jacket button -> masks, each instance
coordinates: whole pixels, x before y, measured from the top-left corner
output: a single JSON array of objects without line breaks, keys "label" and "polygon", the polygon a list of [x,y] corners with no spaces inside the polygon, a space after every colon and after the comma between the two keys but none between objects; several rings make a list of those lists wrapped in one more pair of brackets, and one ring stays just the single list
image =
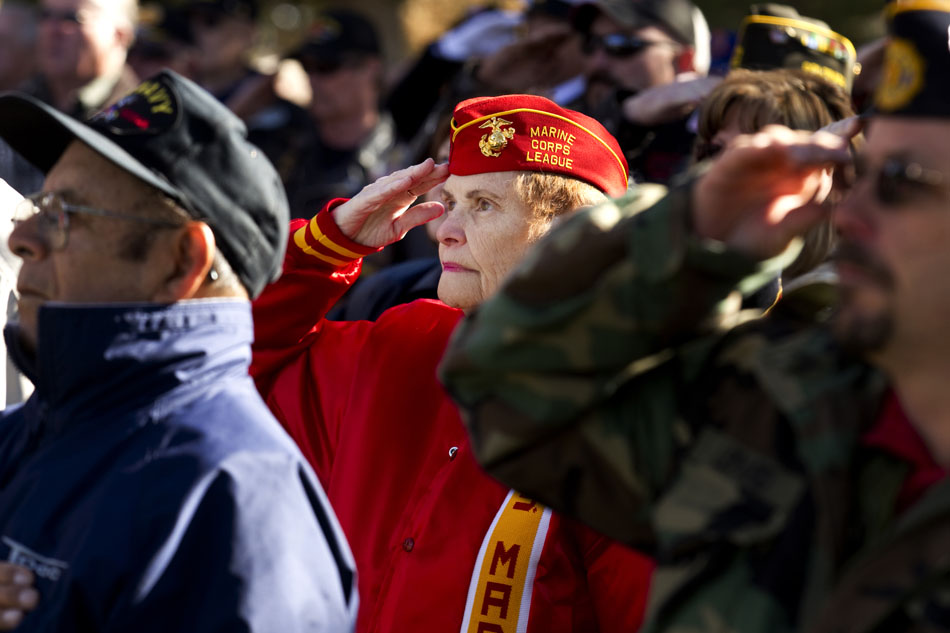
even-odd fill
[{"label": "jacket button", "polygon": [[414,547],[414,541],[411,537],[405,539],[403,543],[403,549],[407,552],[411,552]]},{"label": "jacket button", "polygon": [[458,447],[453,446],[449,449],[448,454],[450,460],[454,460],[458,451]]}]

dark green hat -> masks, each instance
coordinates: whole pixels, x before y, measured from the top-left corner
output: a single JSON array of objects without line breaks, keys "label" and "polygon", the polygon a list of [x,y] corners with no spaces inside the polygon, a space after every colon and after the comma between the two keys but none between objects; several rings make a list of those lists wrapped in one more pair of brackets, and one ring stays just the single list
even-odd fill
[{"label": "dark green hat", "polygon": [[886,49],[881,79],[874,96],[875,111],[880,114],[916,117],[950,117],[950,83],[947,78],[950,67],[950,47],[947,42],[950,29],[950,0],[902,0],[890,3],[886,8],[890,37]]},{"label": "dark green hat", "polygon": [[814,73],[845,89],[850,91],[854,77],[860,70],[854,46],[849,39],[831,30],[825,22],[800,15],[793,7],[777,4],[752,5],[749,14],[740,25],[737,44],[731,63],[732,67],[755,70],[798,69]]}]

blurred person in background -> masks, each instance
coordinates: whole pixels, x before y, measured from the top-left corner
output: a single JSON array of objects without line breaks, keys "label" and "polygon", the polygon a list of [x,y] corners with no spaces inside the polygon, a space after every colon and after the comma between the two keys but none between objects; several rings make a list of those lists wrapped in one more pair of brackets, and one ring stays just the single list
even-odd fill
[{"label": "blurred person in background", "polygon": [[393,114],[400,142],[409,145],[408,154],[415,155],[429,144],[435,123],[451,112],[455,104],[469,97],[514,93],[541,94],[562,105],[575,99],[583,90],[583,57],[580,51],[580,36],[571,26],[570,16],[579,0],[532,0],[523,12],[489,8],[471,12],[429,46],[395,85],[386,98],[386,108]]},{"label": "blurred person in background", "polygon": [[138,76],[149,77],[164,69],[169,69],[185,77],[194,79],[197,73],[198,51],[189,20],[179,8],[155,6],[151,9],[159,13],[147,24],[144,19],[140,22],[134,43],[129,51],[128,62]]},{"label": "blurred person in background", "polygon": [[39,23],[36,52],[36,74],[22,86],[23,91],[76,118],[86,119],[99,110],[115,101],[136,86],[137,78],[126,62],[128,50],[133,41],[138,9],[136,0],[41,0],[39,4]]},{"label": "blurred person in background", "polygon": [[256,0],[194,0],[182,6],[198,50],[198,55],[195,78],[198,83],[225,104],[240,90],[247,79],[257,74],[248,67],[249,55],[257,40],[257,21],[259,6]]},{"label": "blurred person in background", "polygon": [[594,116],[614,133],[623,148],[634,179],[639,182],[665,183],[686,163],[692,147],[693,135],[687,125],[691,109],[675,108],[675,116],[663,121],[641,121],[624,112],[623,105],[629,98],[649,89],[681,82],[686,94],[677,96],[667,94],[662,97],[663,104],[677,100],[694,105],[709,91],[694,82],[686,83],[682,80],[706,76],[710,61],[710,38],[708,26],[701,11],[688,0],[598,0],[580,5],[573,17],[575,28],[581,33],[586,60],[585,78],[587,90],[573,105]]},{"label": "blurred person in background", "polygon": [[228,107],[246,123],[249,140],[263,151],[275,166],[285,183],[294,163],[301,140],[308,127],[308,117],[301,107],[277,95],[274,86],[275,76],[264,74],[252,68],[250,56],[258,37],[257,21],[260,8],[257,0],[190,0],[181,7],[187,17],[196,48],[194,79]]},{"label": "blurred person in background", "polygon": [[[714,158],[738,135],[755,133],[767,125],[778,124],[792,129],[814,131],[855,116],[850,97],[844,87],[813,72],[797,70],[754,71],[739,69],[732,72],[703,102],[699,109],[697,138],[694,153],[695,160]],[[747,304],[767,307],[773,304],[779,295],[813,283],[834,284],[834,275],[828,266],[806,278],[801,278],[826,263],[835,243],[835,232],[831,216],[805,233],[802,251],[796,259],[785,268],[776,282],[765,287]],[[830,300],[831,288],[820,290],[814,285],[810,291],[820,293],[816,300]],[[860,136],[851,139],[852,148],[856,153],[862,142]]]},{"label": "blurred person in background", "polygon": [[300,133],[307,141],[297,149],[286,183],[293,217],[310,217],[332,198],[353,196],[365,186],[391,170],[396,139],[393,119],[380,105],[383,86],[383,62],[379,39],[375,26],[364,16],[351,10],[335,9],[326,11],[317,16],[304,43],[291,55],[299,61],[308,76],[312,94],[307,128]]},{"label": "blurred person in background", "polygon": [[37,33],[37,12],[35,6],[23,2],[7,0],[0,4],[0,91],[17,89],[34,73],[36,54],[35,50]]},{"label": "blurred person in background", "polygon": [[[814,131],[855,115],[850,91],[861,68],[851,41],[830,29],[826,23],[800,14],[792,7],[778,4],[752,5],[739,27],[737,48],[730,63],[734,71],[703,100],[698,112],[694,159],[701,160],[715,156],[737,135],[757,132],[768,124],[779,124],[793,129]],[[768,308],[781,293],[802,289],[797,300],[829,303],[834,293],[835,274],[825,262],[835,243],[833,223],[830,217],[806,233],[802,253],[774,281],[744,300],[745,307]],[[863,139],[859,134],[850,140],[852,149],[856,153]]]},{"label": "blurred person in background", "polygon": [[[575,209],[627,191],[627,170],[616,141],[595,121],[538,96],[511,95],[464,101],[454,110],[449,165],[436,165],[431,159],[380,179],[348,201],[336,201],[308,220],[294,220],[282,276],[256,300],[253,375],[266,401],[309,458],[326,488],[358,562],[361,605],[357,631],[524,631],[528,633],[627,632],[636,630],[644,609],[651,562],[486,478],[473,460],[461,421],[435,377],[435,370],[455,323],[489,296],[530,245]],[[442,271],[438,286],[439,301],[421,300],[391,308],[374,321],[330,322],[324,315],[359,274],[361,258],[401,238],[412,227],[444,213],[437,231]],[[441,201],[409,205],[441,183]]]}]

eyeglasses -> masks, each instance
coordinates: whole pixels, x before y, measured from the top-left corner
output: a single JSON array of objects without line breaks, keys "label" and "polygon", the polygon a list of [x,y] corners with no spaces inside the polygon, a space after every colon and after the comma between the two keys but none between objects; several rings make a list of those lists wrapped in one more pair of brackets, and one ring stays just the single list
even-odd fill
[{"label": "eyeglasses", "polygon": [[586,55],[591,55],[601,48],[608,56],[620,58],[632,56],[651,46],[660,45],[676,46],[675,42],[648,40],[635,36],[618,33],[611,34],[603,35],[586,34],[583,44],[583,50]]},{"label": "eyeglasses", "polygon": [[85,206],[71,204],[65,201],[60,194],[52,192],[41,192],[24,198],[15,207],[12,220],[15,228],[34,217],[38,218],[38,226],[52,250],[59,250],[65,247],[68,241],[70,218],[70,214],[87,214],[145,223],[160,227],[177,228],[181,223],[153,218],[137,216]]},{"label": "eyeglasses", "polygon": [[850,174],[844,173],[844,180],[852,186],[869,177],[873,179],[875,199],[884,207],[898,207],[912,202],[923,195],[944,192],[947,179],[942,172],[926,168],[915,162],[909,162],[900,158],[889,158],[876,170],[872,170],[865,159],[858,157]]}]

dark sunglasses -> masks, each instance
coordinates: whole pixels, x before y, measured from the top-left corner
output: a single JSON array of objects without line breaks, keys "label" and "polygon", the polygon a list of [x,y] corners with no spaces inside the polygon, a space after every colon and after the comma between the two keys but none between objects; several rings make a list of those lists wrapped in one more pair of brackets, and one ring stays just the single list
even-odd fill
[{"label": "dark sunglasses", "polygon": [[676,45],[672,42],[648,40],[635,36],[618,33],[614,33],[600,36],[588,33],[583,40],[583,50],[586,55],[590,55],[601,49],[609,56],[618,58],[632,56],[651,46],[658,45]]},{"label": "dark sunglasses", "polygon": [[866,179],[872,179],[874,196],[881,205],[887,207],[898,207],[912,202],[923,195],[932,195],[944,192],[947,179],[942,172],[924,167],[917,163],[898,158],[887,158],[878,169],[872,170],[864,158],[856,157],[853,167],[842,169],[842,178],[847,185],[853,186]]}]

